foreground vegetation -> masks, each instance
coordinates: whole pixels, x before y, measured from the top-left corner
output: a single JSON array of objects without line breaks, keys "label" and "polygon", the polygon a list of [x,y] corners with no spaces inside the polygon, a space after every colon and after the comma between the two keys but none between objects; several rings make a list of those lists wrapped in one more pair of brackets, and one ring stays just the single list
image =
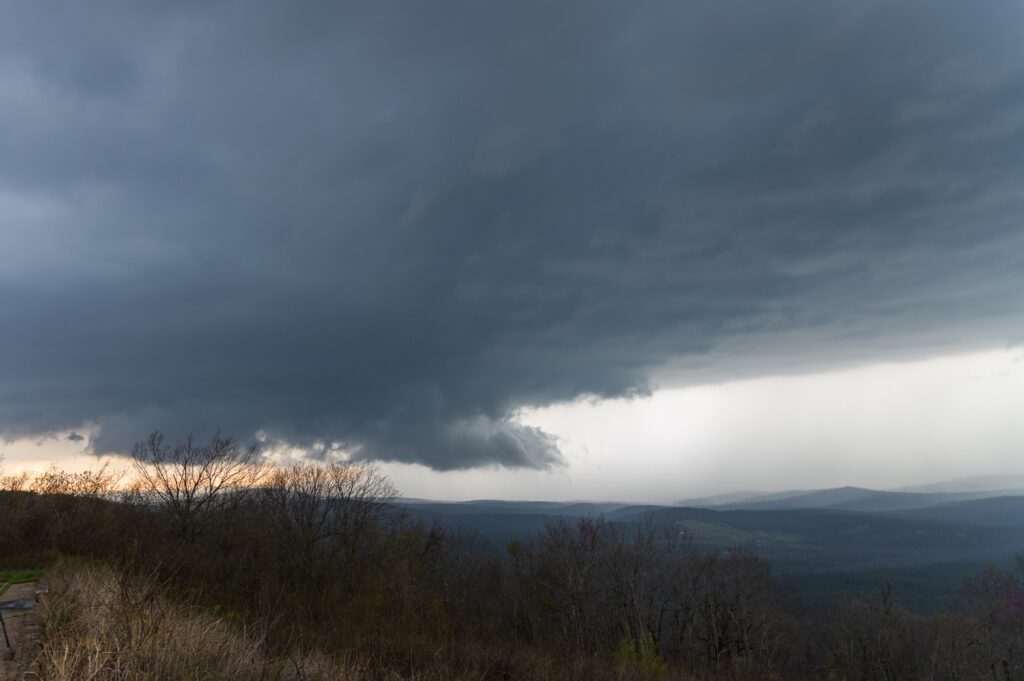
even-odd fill
[{"label": "foreground vegetation", "polygon": [[530,540],[496,548],[472,534],[409,521],[394,503],[396,491],[374,468],[341,462],[307,463],[272,468],[228,438],[169,444],[157,433],[136,448],[134,474],[126,478],[109,470],[73,474],[52,470],[37,476],[7,476],[0,481],[0,569],[47,566],[48,598],[41,612],[46,633],[39,660],[42,677],[55,680],[218,679],[951,679],[1010,679],[1024,677],[1024,581],[1018,571],[992,569],[963,585],[954,611],[930,616],[914,615],[896,605],[888,591],[840,603],[827,613],[801,612],[796,596],[777,582],[765,561],[743,550],[699,551],[670,527],[647,520],[616,525],[597,518],[552,523]]},{"label": "foreground vegetation", "polygon": [[0,570],[0,597],[4,594],[11,585],[36,582],[42,576],[42,572],[38,570],[19,570],[15,571],[5,570]]}]

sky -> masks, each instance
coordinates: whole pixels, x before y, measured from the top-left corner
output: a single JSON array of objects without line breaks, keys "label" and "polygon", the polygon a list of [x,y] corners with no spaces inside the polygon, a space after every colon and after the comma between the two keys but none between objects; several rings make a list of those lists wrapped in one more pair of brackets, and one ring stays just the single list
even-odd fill
[{"label": "sky", "polygon": [[891,487],[950,476],[1017,470],[1024,308],[1024,6],[1016,0],[833,2],[539,0],[516,2],[95,2],[46,4],[10,0],[0,30],[0,433],[9,468],[50,460],[71,465],[125,452],[155,428],[175,437],[220,431],[314,459],[339,455],[380,464],[409,496],[664,499],[736,489],[856,484]]}]

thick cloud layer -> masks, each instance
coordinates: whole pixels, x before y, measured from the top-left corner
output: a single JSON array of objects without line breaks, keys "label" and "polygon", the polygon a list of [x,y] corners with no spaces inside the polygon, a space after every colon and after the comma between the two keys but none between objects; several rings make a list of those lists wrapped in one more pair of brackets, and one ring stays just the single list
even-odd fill
[{"label": "thick cloud layer", "polygon": [[554,438],[515,422],[516,409],[584,396],[641,393],[673,367],[683,381],[766,372],[1021,340],[1024,329],[1024,6],[1015,0],[969,3],[952,0],[849,2],[676,1],[240,3],[97,2],[65,4],[7,3],[0,39],[0,435],[11,437],[98,424],[97,451],[122,451],[155,426],[174,433],[217,427],[247,437],[257,432],[304,447],[335,441],[365,458],[419,462],[441,470],[486,465],[546,467],[561,461]]}]

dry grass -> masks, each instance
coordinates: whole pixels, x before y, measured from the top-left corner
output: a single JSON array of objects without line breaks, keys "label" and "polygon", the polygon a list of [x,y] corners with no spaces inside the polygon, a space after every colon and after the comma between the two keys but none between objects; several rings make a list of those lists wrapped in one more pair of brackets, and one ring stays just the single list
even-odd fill
[{"label": "dry grass", "polygon": [[230,623],[207,612],[175,603],[163,595],[153,580],[125,577],[104,568],[93,567],[57,573],[47,580],[50,593],[42,612],[46,636],[38,660],[43,678],[52,681],[170,681],[198,679],[244,681],[312,681],[362,678],[358,670],[320,655],[296,655],[288,659],[273,659],[264,654],[264,639],[258,632],[238,630]]}]

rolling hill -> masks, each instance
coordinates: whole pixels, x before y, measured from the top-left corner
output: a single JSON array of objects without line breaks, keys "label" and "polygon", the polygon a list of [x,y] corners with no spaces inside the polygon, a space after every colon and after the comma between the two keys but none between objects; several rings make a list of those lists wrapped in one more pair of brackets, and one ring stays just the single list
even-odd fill
[{"label": "rolling hill", "polygon": [[456,503],[416,502],[404,504],[410,517],[444,526],[466,528],[499,547],[514,539],[527,541],[552,521],[574,522],[584,516],[601,516],[610,523],[628,525],[648,518],[698,547],[725,549],[742,546],[770,560],[776,573],[792,578],[796,587],[814,604],[821,604],[847,587],[856,591],[889,582],[906,591],[905,603],[921,610],[939,608],[950,595],[950,585],[988,562],[1008,563],[1015,552],[1024,549],[1024,495],[977,498],[978,492],[890,492],[851,487],[846,487],[728,503],[710,507],[620,504],[608,502],[551,502],[479,501]]}]

